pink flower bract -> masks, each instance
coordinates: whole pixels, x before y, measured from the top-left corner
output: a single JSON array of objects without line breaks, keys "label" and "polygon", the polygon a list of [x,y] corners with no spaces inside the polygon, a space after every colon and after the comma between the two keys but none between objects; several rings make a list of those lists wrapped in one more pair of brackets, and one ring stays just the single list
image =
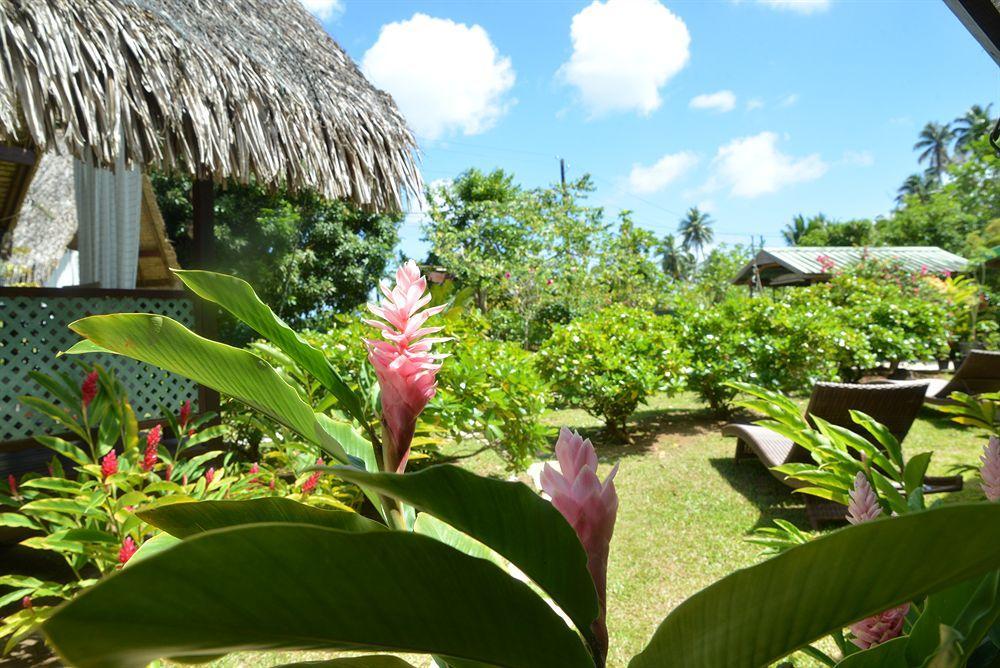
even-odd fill
[{"label": "pink flower bract", "polygon": [[849,627],[853,635],[851,642],[862,649],[867,649],[901,636],[905,617],[909,610],[909,604],[904,604],[867,618],[853,624]]},{"label": "pink flower bract", "polygon": [[206,482],[206,487],[210,485],[213,481],[215,476],[215,471],[214,467],[210,467],[204,474],[204,478]]},{"label": "pink flower bract", "polygon": [[93,369],[86,377],[81,386],[81,398],[84,409],[88,408],[90,404],[96,396],[98,392],[98,381],[99,375],[97,371]]},{"label": "pink flower bract", "polygon": [[125,565],[136,552],[139,549],[133,539],[130,536],[125,538],[119,551],[118,559],[120,564]]},{"label": "pink flower bract", "polygon": [[147,433],[147,445],[144,454],[142,465],[143,470],[147,471],[151,471],[158,461],[158,446],[161,440],[162,433],[162,429],[161,425],[157,424]]},{"label": "pink flower bract", "polygon": [[442,328],[423,326],[428,319],[443,310],[443,306],[424,308],[431,299],[426,282],[415,262],[410,260],[396,271],[396,284],[391,290],[384,283],[380,286],[385,298],[380,306],[369,304],[368,309],[381,320],[366,320],[367,324],[382,329],[382,339],[366,340],[369,353],[368,358],[375,369],[381,391],[382,422],[386,441],[383,445],[384,470],[402,473],[406,466],[417,418],[436,391],[436,376],[442,356],[431,352],[432,345],[447,339],[428,337]]},{"label": "pink flower bract", "polygon": [[118,462],[116,452],[111,449],[101,460],[101,468],[103,476],[106,478],[118,472]]},{"label": "pink flower bract", "polygon": [[181,431],[183,431],[187,424],[190,418],[191,412],[191,400],[186,400],[180,409],[179,420],[178,420]]},{"label": "pink flower bract", "polygon": [[980,471],[982,480],[982,488],[988,500],[992,501],[996,501],[1000,500],[1000,439],[992,435],[984,449],[981,459],[982,466]]},{"label": "pink flower bract", "polygon": [[854,525],[873,520],[883,513],[877,497],[867,478],[863,472],[858,472],[855,478],[854,487],[850,493],[850,502],[848,506],[847,521]]},{"label": "pink flower bract", "polygon": [[13,497],[18,497],[19,495],[17,477],[13,474],[9,474],[7,479],[9,488],[10,495]]},{"label": "pink flower bract", "polygon": [[597,649],[605,659],[608,646],[606,619],[606,588],[608,555],[618,507],[618,499],[613,480],[618,470],[617,464],[602,484],[597,475],[598,458],[590,439],[584,440],[579,434],[563,428],[560,432],[555,448],[560,470],[546,464],[539,479],[543,490],[551,499],[553,505],[574,529],[588,557],[588,565],[598,596],[600,607],[599,615],[592,628],[599,645]]}]

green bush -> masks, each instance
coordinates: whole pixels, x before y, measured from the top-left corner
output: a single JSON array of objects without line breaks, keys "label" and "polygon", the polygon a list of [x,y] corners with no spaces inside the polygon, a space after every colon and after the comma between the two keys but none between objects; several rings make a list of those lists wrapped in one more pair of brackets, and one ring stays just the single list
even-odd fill
[{"label": "green bush", "polygon": [[603,310],[591,318],[585,318],[554,328],[552,336],[539,351],[540,369],[553,385],[563,405],[583,408],[594,415],[602,417],[610,430],[625,432],[627,419],[641,402],[654,392],[677,389],[681,384],[681,371],[686,360],[671,330],[669,319],[638,309],[615,307]]},{"label": "green bush", "polygon": [[493,449],[512,470],[524,470],[537,452],[549,445],[552,430],[541,423],[541,418],[549,402],[551,389],[535,368],[534,354],[524,350],[516,343],[490,340],[476,334],[468,333],[451,344],[450,356],[438,375],[438,392],[428,409],[429,419],[433,419],[457,441],[476,440]]}]

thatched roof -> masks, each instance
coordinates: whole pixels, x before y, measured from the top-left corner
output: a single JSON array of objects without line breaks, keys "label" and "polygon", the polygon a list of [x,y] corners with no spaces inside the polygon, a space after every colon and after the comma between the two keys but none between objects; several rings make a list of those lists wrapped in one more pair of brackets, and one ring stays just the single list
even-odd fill
[{"label": "thatched roof", "polygon": [[122,137],[128,161],[146,166],[211,175],[217,182],[227,178],[316,190],[329,198],[345,198],[372,209],[400,208],[400,189],[417,194],[422,186],[414,161],[415,141],[389,95],[371,86],[354,63],[297,0],[0,0],[0,142],[32,144],[45,151],[61,140],[73,155],[112,168]]}]

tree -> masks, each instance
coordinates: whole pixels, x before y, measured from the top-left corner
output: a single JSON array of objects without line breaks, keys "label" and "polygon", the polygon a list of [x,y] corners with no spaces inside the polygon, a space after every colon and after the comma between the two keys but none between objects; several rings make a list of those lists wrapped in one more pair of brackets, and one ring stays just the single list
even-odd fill
[{"label": "tree", "polygon": [[855,219],[844,221],[826,221],[823,225],[814,227],[801,237],[798,245],[805,246],[864,246],[872,243],[874,228],[872,222],[866,219]]},{"label": "tree", "polygon": [[954,147],[955,153],[964,157],[969,153],[973,141],[988,135],[992,128],[993,120],[990,115],[992,105],[987,105],[985,108],[977,104],[970,107],[965,114],[954,121]]},{"label": "tree", "polygon": [[659,247],[659,254],[661,258],[661,266],[663,273],[676,280],[681,280],[689,275],[693,267],[694,257],[680,245],[676,241],[675,235],[667,233],[661,241]]},{"label": "tree", "polygon": [[926,202],[929,195],[933,192],[937,185],[934,179],[928,172],[924,174],[910,174],[899,189],[896,200],[897,205],[902,205],[906,197],[910,196],[914,196],[922,202]]},{"label": "tree", "polygon": [[686,250],[694,252],[696,258],[700,258],[706,245],[712,242],[714,235],[711,227],[713,223],[709,215],[701,211],[696,207],[692,207],[681,221],[679,227],[679,232],[682,238],[682,247]]},{"label": "tree", "polygon": [[819,230],[826,226],[828,220],[824,214],[820,213],[807,219],[803,214],[797,214],[782,232],[783,237],[788,245],[824,245],[822,244],[807,244],[802,241],[803,237]]},{"label": "tree", "polygon": [[606,303],[653,310],[666,290],[665,276],[656,265],[654,254],[660,246],[653,232],[635,225],[629,210],[619,212],[619,228],[617,234],[604,234],[591,272],[596,280],[606,291]]},{"label": "tree", "polygon": [[[254,185],[229,184],[215,192],[215,232],[217,237],[214,270],[235,275],[249,282],[265,302],[271,304],[283,319],[297,326],[319,325],[328,313],[349,311],[367,301],[371,284],[383,276],[396,244],[402,216],[366,213],[345,202],[326,200],[311,192],[289,193],[283,190],[269,191]],[[181,266],[191,266],[193,246],[193,224],[189,180],[181,177],[154,174],[152,179],[169,238],[175,246]],[[244,344],[254,335],[245,327],[225,318],[220,323],[220,336],[233,344]]]},{"label": "tree", "polygon": [[953,137],[953,131],[950,124],[942,124],[934,122],[929,122],[923,128],[913,149],[921,152],[918,158],[919,163],[928,162],[928,173],[932,175],[936,181],[940,184],[945,169],[950,161],[948,149]]}]

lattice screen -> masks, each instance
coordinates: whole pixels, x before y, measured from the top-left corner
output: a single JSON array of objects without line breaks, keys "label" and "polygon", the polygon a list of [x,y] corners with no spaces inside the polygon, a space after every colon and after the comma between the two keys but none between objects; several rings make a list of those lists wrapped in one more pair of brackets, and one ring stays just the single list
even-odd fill
[{"label": "lattice screen", "polygon": [[[48,419],[28,409],[17,398],[25,395],[46,396],[45,392],[27,375],[33,369],[48,374],[64,371],[76,376],[82,375],[76,364],[66,357],[57,357],[57,352],[66,350],[80,338],[66,327],[71,322],[89,315],[128,312],[145,312],[166,315],[190,327],[194,325],[194,304],[187,298],[144,297],[139,290],[132,297],[112,297],[34,296],[0,296],[0,443],[28,438],[48,431],[52,424]],[[86,361],[99,364],[115,373],[128,390],[133,408],[140,419],[159,416],[158,405],[179,407],[188,398],[196,408],[198,388],[194,382],[156,368],[118,355],[86,355]]]}]

